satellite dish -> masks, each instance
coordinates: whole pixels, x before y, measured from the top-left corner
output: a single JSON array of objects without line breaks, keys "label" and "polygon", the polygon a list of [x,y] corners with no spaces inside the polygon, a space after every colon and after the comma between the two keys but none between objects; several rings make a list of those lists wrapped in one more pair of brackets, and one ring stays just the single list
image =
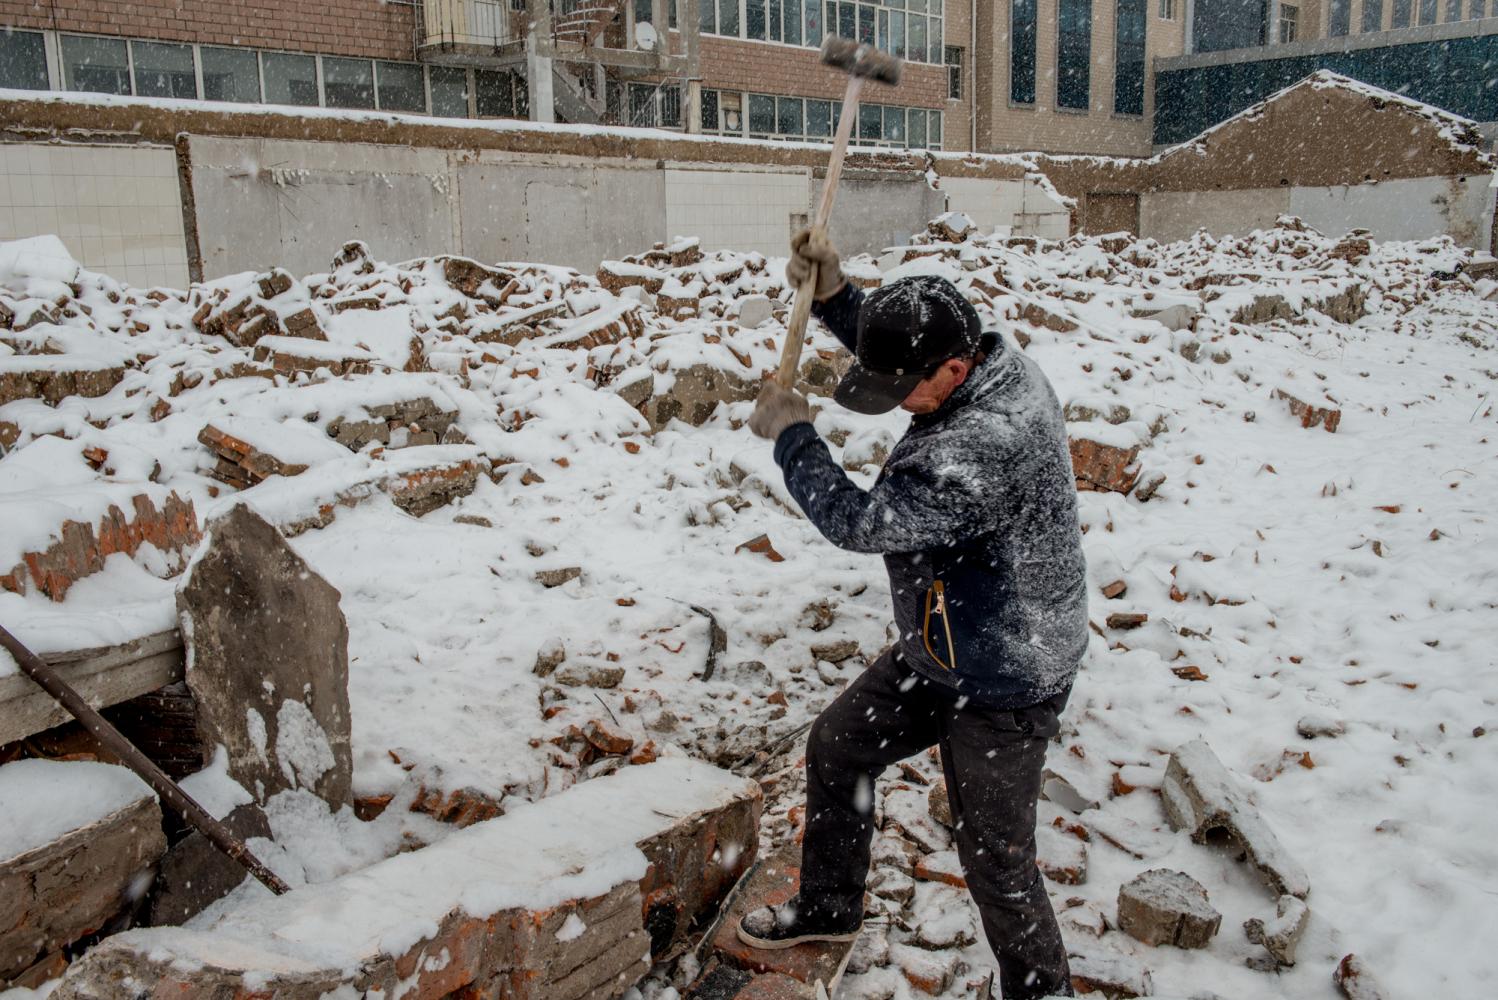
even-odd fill
[{"label": "satellite dish", "polygon": [[648,51],[656,48],[658,41],[658,33],[651,23],[643,22],[635,24],[635,43],[637,48]]}]

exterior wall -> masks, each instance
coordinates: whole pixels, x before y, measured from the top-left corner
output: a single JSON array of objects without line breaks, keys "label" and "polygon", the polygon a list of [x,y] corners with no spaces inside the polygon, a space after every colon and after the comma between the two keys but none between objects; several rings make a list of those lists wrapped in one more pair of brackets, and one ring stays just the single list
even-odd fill
[{"label": "exterior wall", "polygon": [[769,255],[784,255],[793,227],[793,215],[805,219],[808,212],[810,171],[793,169],[769,170],[707,168],[668,163],[664,173],[665,207],[665,230],[658,239],[666,239],[681,235],[698,235],[705,250],[724,249],[754,250]]},{"label": "exterior wall", "polygon": [[[700,41],[701,67],[704,87],[813,98],[842,99],[848,80],[847,75],[820,63],[818,50],[806,47],[727,38],[704,34]],[[945,107],[947,79],[945,68],[930,64],[905,63],[900,84],[895,87],[875,83],[865,86],[862,99],[875,103],[933,108]]]},{"label": "exterior wall", "polygon": [[294,0],[240,0],[236,3],[205,0],[63,0],[45,4],[31,0],[0,0],[0,25],[171,41],[256,47],[403,60],[414,59],[415,7],[372,0],[323,0],[312,5]]},{"label": "exterior wall", "polygon": [[989,232],[1005,228],[1051,239],[1062,239],[1069,234],[1070,214],[1064,205],[1052,198],[1035,177],[993,179],[970,177],[943,177],[940,185],[947,194],[948,208],[968,215],[982,231]]},{"label": "exterior wall", "polygon": [[1288,189],[1273,188],[1229,191],[1146,192],[1140,198],[1140,235],[1163,242],[1188,239],[1201,228],[1214,235],[1240,234],[1272,227],[1277,217],[1290,211],[1290,193]]},{"label": "exterior wall", "polygon": [[[943,193],[933,190],[921,174],[866,174],[844,173],[837,193],[830,227],[844,253],[860,252],[850,248],[877,254],[886,247],[905,245],[913,234],[923,231],[930,220],[947,209],[947,199]],[[822,185],[820,178],[815,185],[813,204],[820,199]],[[788,253],[787,241],[774,251],[778,256]]]},{"label": "exterior wall", "polygon": [[170,148],[64,147],[18,143],[0,145],[0,204],[0,240],[55,233],[83,265],[139,287],[186,285],[188,274],[183,217],[175,153]]},{"label": "exterior wall", "polygon": [[1113,111],[1116,7],[1114,0],[1096,0],[1093,7],[1093,32],[1088,112],[1056,108],[1058,0],[1038,0],[1036,56],[1036,101],[1034,107],[1010,104],[1010,1],[996,0],[978,19],[988,51],[987,66],[978,69],[984,80],[978,111],[979,149],[989,152],[1023,151],[1068,152],[1126,156],[1148,156],[1152,148],[1152,122],[1155,97],[1153,63],[1156,58],[1177,55],[1183,51],[1185,32],[1185,1],[1177,3],[1173,20],[1161,19],[1159,0],[1149,0],[1146,12],[1145,111],[1143,116],[1116,115]]},{"label": "exterior wall", "polygon": [[452,209],[447,198],[448,163],[445,151],[364,144],[300,142],[269,139],[191,136],[188,142],[198,239],[205,275],[211,277],[278,264],[301,274],[324,270],[342,245],[353,238],[365,240],[377,256],[390,260],[404,259],[455,246]]}]

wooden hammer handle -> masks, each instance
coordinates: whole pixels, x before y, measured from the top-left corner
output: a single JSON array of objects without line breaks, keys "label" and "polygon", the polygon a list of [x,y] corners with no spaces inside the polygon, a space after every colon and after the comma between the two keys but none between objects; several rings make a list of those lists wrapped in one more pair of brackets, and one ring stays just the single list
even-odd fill
[{"label": "wooden hammer handle", "polygon": [[[821,197],[812,228],[814,234],[825,233],[831,212],[853,126],[857,117],[858,100],[864,77],[851,76],[844,97],[839,124]],[[819,275],[817,265],[813,264],[806,278],[796,289],[776,381],[784,388],[789,389],[794,385],[804,342],[806,328]]]}]

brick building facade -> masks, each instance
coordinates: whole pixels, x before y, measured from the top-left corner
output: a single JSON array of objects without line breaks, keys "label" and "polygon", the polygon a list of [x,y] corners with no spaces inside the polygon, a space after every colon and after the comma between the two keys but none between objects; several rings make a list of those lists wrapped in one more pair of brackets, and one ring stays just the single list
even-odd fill
[{"label": "brick building facade", "polygon": [[[288,0],[0,0],[0,74],[2,86],[382,110],[461,117],[531,117],[611,124],[647,125],[753,138],[823,141],[831,132],[845,79],[818,64],[816,46],[825,31],[861,38],[905,56],[904,78],[897,88],[869,87],[854,136],[863,145],[991,151],[1027,150],[1145,156],[1151,152],[1155,59],[1186,52],[1188,0],[603,0],[347,0],[307,5]],[[537,18],[546,20],[548,60],[539,71],[525,35]]]}]

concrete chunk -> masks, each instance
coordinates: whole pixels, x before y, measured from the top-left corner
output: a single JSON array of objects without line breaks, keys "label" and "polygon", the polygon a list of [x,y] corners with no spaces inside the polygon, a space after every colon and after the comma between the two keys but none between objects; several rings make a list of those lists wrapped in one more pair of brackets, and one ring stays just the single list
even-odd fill
[{"label": "concrete chunk", "polygon": [[1269,921],[1253,918],[1245,922],[1244,929],[1248,940],[1253,943],[1262,944],[1278,964],[1288,966],[1295,965],[1296,948],[1309,922],[1310,911],[1305,902],[1293,896],[1285,895],[1278,900],[1275,918]]},{"label": "concrete chunk", "polygon": [[1214,835],[1222,835],[1246,855],[1248,861],[1277,895],[1287,894],[1304,899],[1310,892],[1309,875],[1289,854],[1249,800],[1238,788],[1229,772],[1204,741],[1196,740],[1183,745],[1172,754],[1161,787],[1161,798],[1172,829],[1188,831],[1195,842],[1204,843]]},{"label": "concrete chunk", "polygon": [[1168,944],[1187,949],[1205,947],[1220,928],[1221,914],[1211,906],[1205,889],[1187,874],[1165,869],[1152,869],[1141,874],[1120,889],[1118,900],[1118,927],[1136,939],[1153,946]]}]

